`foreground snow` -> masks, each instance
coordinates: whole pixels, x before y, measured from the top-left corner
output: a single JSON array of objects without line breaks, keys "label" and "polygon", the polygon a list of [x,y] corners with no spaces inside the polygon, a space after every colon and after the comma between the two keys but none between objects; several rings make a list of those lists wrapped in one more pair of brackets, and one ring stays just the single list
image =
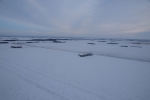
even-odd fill
[{"label": "foreground snow", "polygon": [[[150,100],[150,63],[141,61],[126,59],[117,58],[105,56],[94,55],[89,57],[79,57],[77,52],[89,52],[89,50],[94,53],[108,53],[109,50],[111,54],[113,54],[108,47],[107,51],[104,50],[100,52],[96,45],[87,45],[85,41],[69,41],[65,44],[43,43],[44,42],[30,44],[30,46],[23,46],[23,48],[15,49],[9,47],[13,44],[0,44],[0,99],[3,100],[124,100]],[[129,51],[127,48],[121,48],[121,50],[128,51],[126,54],[132,54],[132,47]],[[149,48],[146,46],[144,47],[148,49],[143,49],[139,48],[140,50],[136,49],[138,53],[141,49],[147,51]],[[135,53],[129,57],[135,58],[136,57]],[[104,48],[107,45],[101,43]],[[121,53],[120,49],[115,51]],[[146,55],[146,58],[149,59],[149,55]],[[82,42],[79,46],[77,42]],[[140,58],[143,59],[144,55]],[[41,47],[47,47],[45,48],[39,48]],[[121,56],[125,57],[123,54]],[[115,47],[118,45],[114,45]]]}]

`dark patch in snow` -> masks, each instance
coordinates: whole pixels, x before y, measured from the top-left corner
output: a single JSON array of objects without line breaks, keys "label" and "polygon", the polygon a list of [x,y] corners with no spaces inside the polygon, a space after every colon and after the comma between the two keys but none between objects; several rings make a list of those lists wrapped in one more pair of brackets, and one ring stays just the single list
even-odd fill
[{"label": "dark patch in snow", "polygon": [[106,43],[109,44],[120,44],[118,43]]},{"label": "dark patch in snow", "polygon": [[22,46],[11,46],[11,48],[22,48]]},{"label": "dark patch in snow", "polygon": [[143,48],[141,46],[129,46],[132,47]]},{"label": "dark patch in snow", "polygon": [[119,46],[122,47],[129,47],[125,45],[121,45],[123,46]]},{"label": "dark patch in snow", "polygon": [[107,42],[105,41],[96,41],[99,42]]},{"label": "dark patch in snow", "polygon": [[0,44],[5,44],[9,42],[7,42],[0,42]]},{"label": "dark patch in snow", "polygon": [[96,43],[86,43],[89,44],[94,45]]},{"label": "dark patch in snow", "polygon": [[86,54],[79,54],[80,57],[92,56],[94,54],[88,53],[84,53]]}]

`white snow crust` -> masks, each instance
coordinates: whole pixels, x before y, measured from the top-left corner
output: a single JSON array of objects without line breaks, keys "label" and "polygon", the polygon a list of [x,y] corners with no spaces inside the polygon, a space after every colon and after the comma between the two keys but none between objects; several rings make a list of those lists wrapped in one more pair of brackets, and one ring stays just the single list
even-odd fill
[{"label": "white snow crust", "polygon": [[[66,41],[66,43],[55,43],[47,41],[46,42],[32,43],[18,44],[24,47],[22,48],[10,48],[11,45],[19,45],[17,44],[11,44],[15,42],[10,42],[7,44],[0,44],[0,100],[150,100],[150,45],[140,44],[133,44],[128,41],[116,41],[120,44],[107,44],[109,41],[103,43],[95,41],[85,40],[80,40],[78,41]],[[85,57],[79,57],[78,54],[80,53],[84,53],[86,52],[93,53],[93,56]],[[122,45],[128,45],[128,47],[119,47]],[[86,43],[95,43],[95,45],[91,45]],[[141,46],[139,47],[132,47],[130,46]]]}]

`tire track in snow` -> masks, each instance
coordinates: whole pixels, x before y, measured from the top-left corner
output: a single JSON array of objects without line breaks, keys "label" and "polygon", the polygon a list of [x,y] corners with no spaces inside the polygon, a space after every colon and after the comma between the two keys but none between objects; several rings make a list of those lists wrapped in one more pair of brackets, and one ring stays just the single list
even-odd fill
[{"label": "tire track in snow", "polygon": [[[92,96],[93,97],[97,97],[94,99],[98,98],[96,99],[104,99],[102,100],[106,99],[106,96],[102,95],[99,94],[91,91],[92,90],[85,89],[77,85],[71,83],[67,81],[65,81],[61,79],[55,78],[54,76],[50,75],[46,75],[42,73],[26,67],[19,67],[25,69],[29,71],[38,75],[42,75],[44,79],[44,77],[45,77],[49,78],[54,81],[58,83],[60,83],[64,85],[65,86],[70,87],[68,88],[73,89],[73,91],[78,91],[78,93],[81,92],[82,94],[82,92]],[[33,84],[38,87],[43,89],[44,90],[49,92],[50,94],[50,91],[47,91],[50,89],[45,88],[42,86],[28,79],[23,76],[19,75],[21,77],[25,80]],[[15,65],[16,66],[23,66],[18,64],[5,59],[0,58],[1,60],[6,61]],[[71,96],[75,95],[74,96],[74,98],[78,98],[79,99],[77,95],[76,96],[76,92]],[[19,71],[17,68],[13,67],[14,68]],[[55,94],[57,93],[53,92],[51,92]],[[66,92],[67,92],[67,90],[63,91]]]},{"label": "tire track in snow", "polygon": [[37,83],[36,83],[29,79],[15,72],[10,69],[3,66],[0,66],[2,68],[8,71],[16,76],[20,78],[26,82],[36,87],[36,88],[40,88],[38,89],[45,91],[47,93],[55,96],[58,97],[63,100],[70,100],[68,99],[67,98],[62,96],[55,92],[50,90],[51,89],[48,89],[41,85]]}]

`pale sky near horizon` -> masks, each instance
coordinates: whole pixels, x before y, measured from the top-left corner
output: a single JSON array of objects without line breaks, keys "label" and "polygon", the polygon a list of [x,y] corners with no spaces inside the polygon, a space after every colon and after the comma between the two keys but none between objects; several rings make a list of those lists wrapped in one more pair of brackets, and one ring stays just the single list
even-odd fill
[{"label": "pale sky near horizon", "polygon": [[150,39],[150,0],[0,0],[0,35],[6,35],[31,36],[33,35],[38,36],[78,36],[78,37],[82,36],[89,37],[120,38],[135,38]]}]

